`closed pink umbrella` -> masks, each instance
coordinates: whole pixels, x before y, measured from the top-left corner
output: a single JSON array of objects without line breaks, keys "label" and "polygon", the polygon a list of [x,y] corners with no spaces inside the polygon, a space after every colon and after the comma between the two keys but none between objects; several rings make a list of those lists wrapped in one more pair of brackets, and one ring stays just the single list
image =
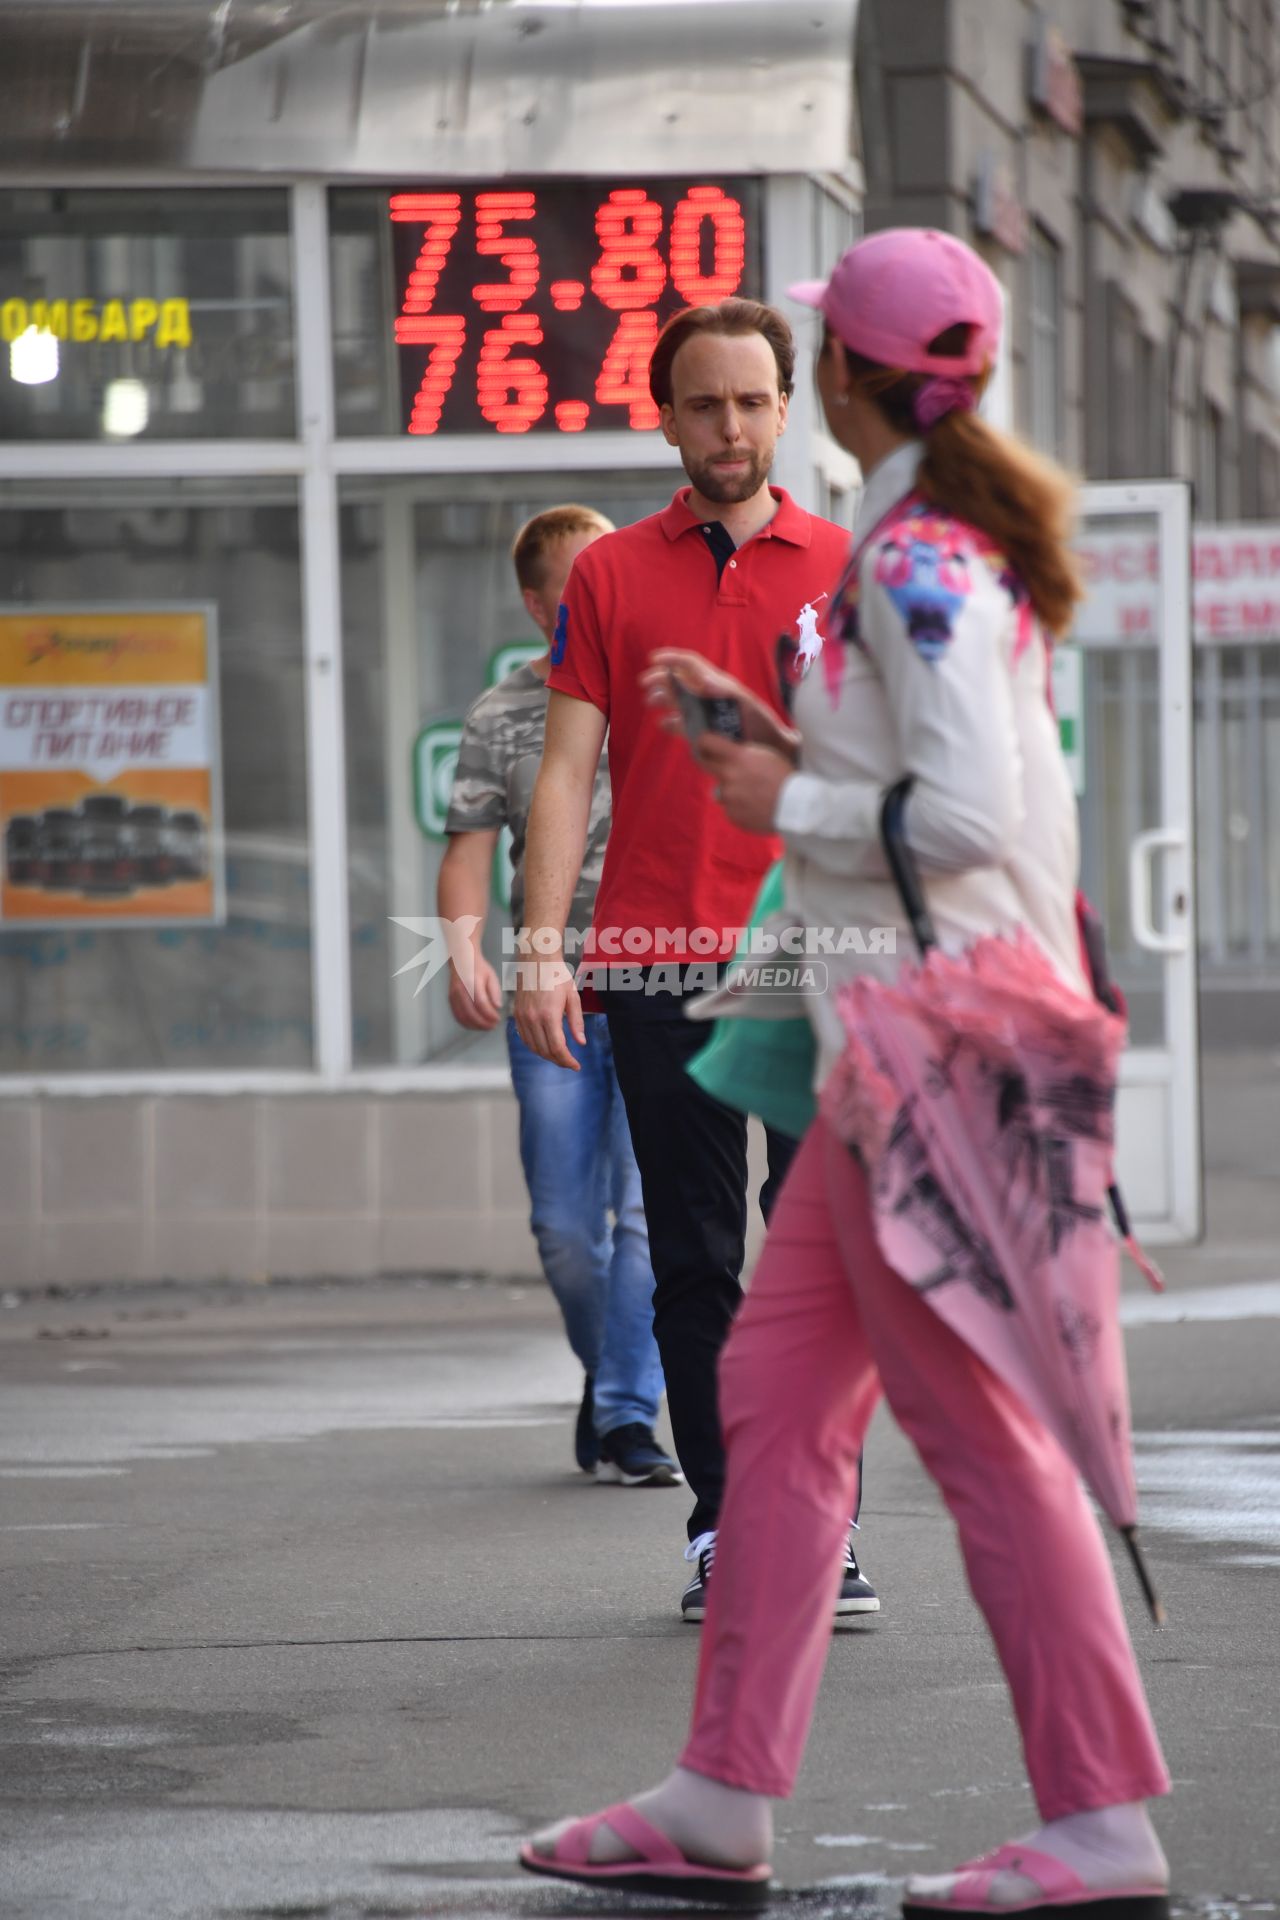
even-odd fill
[{"label": "closed pink umbrella", "polygon": [[958,958],[937,950],[916,876],[896,829],[904,793],[886,803],[885,843],[925,957],[891,984],[860,978],[839,994],[848,1047],[820,1098],[824,1116],[866,1165],[877,1238],[887,1261],[1025,1402],[1054,1434],[1126,1541],[1154,1619],[1164,1620],[1136,1541],[1137,1510],[1126,1367],[1118,1314],[1119,1246],[1106,1219],[1113,1188],[1115,1086],[1126,1026],[1122,1015],[1068,987],[1030,936],[984,937]]}]

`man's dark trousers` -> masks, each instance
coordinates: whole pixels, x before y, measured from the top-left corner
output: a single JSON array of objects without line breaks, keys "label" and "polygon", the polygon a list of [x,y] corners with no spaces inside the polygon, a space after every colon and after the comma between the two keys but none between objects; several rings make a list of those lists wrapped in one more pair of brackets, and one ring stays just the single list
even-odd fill
[{"label": "man's dark trousers", "polygon": [[[682,996],[670,990],[651,994],[618,990],[603,994],[616,1069],[641,1178],[655,1286],[654,1330],[662,1361],[676,1453],[697,1501],[687,1527],[690,1539],[716,1526],[723,1493],[725,1462],[717,1399],[717,1362],[740,1299],[747,1220],[747,1136],[745,1116],[705,1094],[684,1069],[711,1037],[709,1024],[687,1019]],[[766,1128],[769,1178],[760,1196],[765,1220],[798,1143]]]}]

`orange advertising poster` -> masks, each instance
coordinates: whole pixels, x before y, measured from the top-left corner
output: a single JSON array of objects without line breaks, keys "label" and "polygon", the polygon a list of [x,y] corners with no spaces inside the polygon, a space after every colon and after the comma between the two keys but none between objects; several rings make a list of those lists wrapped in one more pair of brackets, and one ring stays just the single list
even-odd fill
[{"label": "orange advertising poster", "polygon": [[212,606],[165,608],[0,608],[0,834],[3,838],[0,926],[16,927],[119,924],[220,924],[224,914],[216,693],[216,619]]}]

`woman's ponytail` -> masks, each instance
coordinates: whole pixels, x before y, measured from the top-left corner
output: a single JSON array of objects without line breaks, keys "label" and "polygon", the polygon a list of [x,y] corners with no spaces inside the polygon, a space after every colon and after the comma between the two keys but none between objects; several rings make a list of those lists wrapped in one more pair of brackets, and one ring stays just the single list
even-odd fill
[{"label": "woman's ponytail", "polygon": [[[901,371],[881,365],[845,347],[846,360],[858,389],[875,404],[895,431],[923,441],[924,453],[916,482],[919,493],[934,507],[982,530],[1004,556],[1025,586],[1037,616],[1051,637],[1065,634],[1084,591],[1080,569],[1069,544],[1075,505],[1075,487],[1059,465],[981,419],[975,410],[984,382]],[[929,344],[940,357],[964,351],[966,329],[950,329]]]},{"label": "woman's ponytail", "polygon": [[932,505],[981,529],[1007,558],[1027,590],[1036,613],[1050,636],[1060,636],[1069,629],[1075,607],[1085,593],[1079,567],[1069,544],[1076,494],[1068,475],[1059,466],[981,419],[974,411],[947,411],[924,435],[924,457],[916,480],[920,492]]}]

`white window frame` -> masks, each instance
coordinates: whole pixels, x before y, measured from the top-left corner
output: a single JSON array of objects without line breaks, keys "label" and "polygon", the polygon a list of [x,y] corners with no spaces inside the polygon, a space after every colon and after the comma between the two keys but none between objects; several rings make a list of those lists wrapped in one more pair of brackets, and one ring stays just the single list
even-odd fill
[{"label": "white window frame", "polygon": [[[343,477],[477,473],[494,469],[497,454],[489,436],[458,436],[436,445],[406,438],[336,438],[330,318],[329,190],[340,181],[263,178],[262,188],[289,195],[298,430],[291,440],[172,441],[124,445],[81,442],[0,445],[0,479],[82,481],[287,476],[299,481],[312,954],[313,1068],[287,1071],[230,1067],[181,1072],[156,1069],[121,1072],[0,1075],[0,1099],[53,1095],[313,1093],[317,1091],[475,1093],[509,1090],[510,1076],[504,1065],[431,1064],[353,1069],[345,743],[338,494]],[[780,446],[779,478],[805,506],[816,503],[815,464],[837,485],[846,486],[858,469],[818,428],[809,366],[799,364],[791,430]],[[792,244],[791,216],[814,186],[832,192],[832,178],[764,177],[765,297],[783,304],[787,284],[816,270],[810,246]],[[674,454],[661,438],[602,432],[577,438],[571,451],[575,473],[672,470]],[[500,464],[507,475],[564,471],[566,448],[555,438],[503,439]],[[119,178],[106,174],[88,184],[146,189],[195,188],[190,177]],[[209,175],[199,179],[200,187],[244,186],[242,177]],[[4,186],[55,187],[66,181],[0,179]],[[807,211],[795,224],[802,236],[810,233]],[[856,200],[856,181],[843,187]]]},{"label": "white window frame", "polygon": [[[1130,1126],[1126,1139],[1126,1093],[1151,1094],[1163,1104],[1166,1116],[1168,1210],[1162,1217],[1133,1217],[1135,1231],[1152,1245],[1198,1241],[1203,1229],[1203,1157],[1199,1073],[1198,969],[1191,609],[1191,529],[1189,487],[1182,481],[1136,483],[1088,482],[1079,491],[1081,522],[1096,525],[1108,518],[1146,515],[1157,523],[1160,560],[1158,596],[1161,817],[1154,829],[1136,836],[1149,850],[1131,846],[1131,896],[1145,877],[1148,903],[1160,925],[1155,937],[1141,942],[1162,957],[1166,1028],[1163,1044],[1128,1047],[1120,1062],[1117,1111],[1119,1176],[1123,1187],[1127,1150],[1146,1151],[1146,1145]],[[1151,863],[1159,842],[1158,878]],[[1133,908],[1135,929],[1141,917]]]}]

